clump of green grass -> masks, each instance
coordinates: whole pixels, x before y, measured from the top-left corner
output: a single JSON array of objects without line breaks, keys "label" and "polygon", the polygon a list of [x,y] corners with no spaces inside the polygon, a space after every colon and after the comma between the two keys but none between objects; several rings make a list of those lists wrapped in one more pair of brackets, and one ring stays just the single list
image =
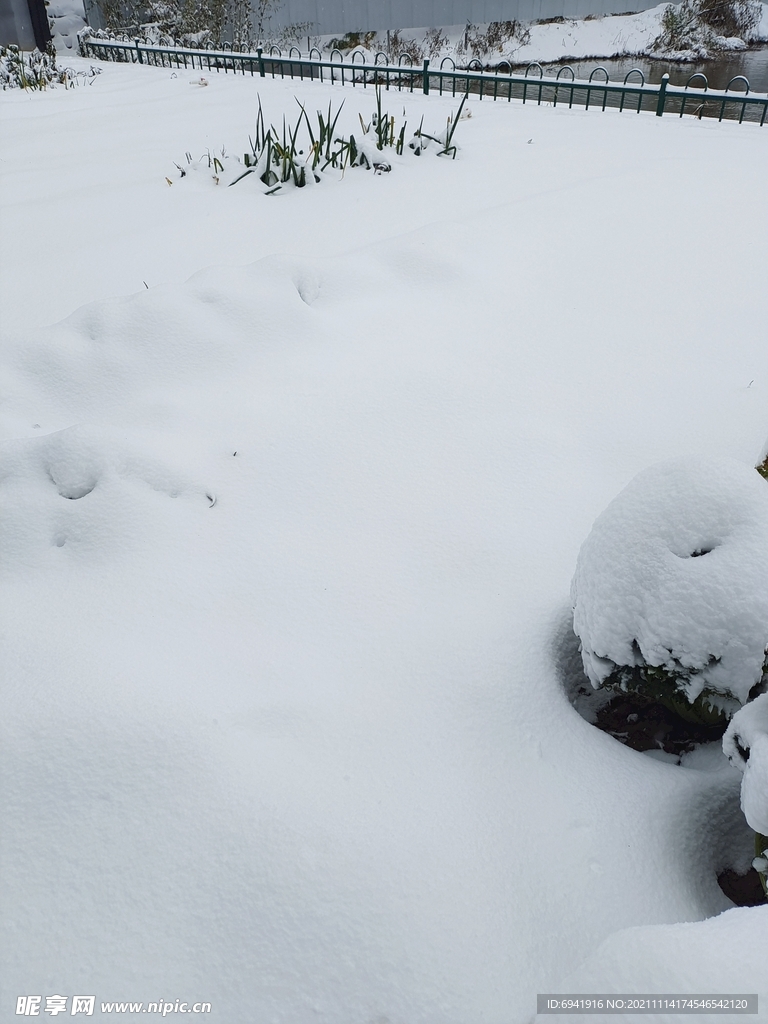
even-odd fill
[{"label": "clump of green grass", "polygon": [[768,481],[768,455],[762,462],[756,467],[758,472],[762,476]]},{"label": "clump of green grass", "polygon": [[[449,155],[455,160],[457,149],[452,140],[468,95],[468,93],[463,97],[458,110],[455,116],[449,115],[445,131],[438,136],[434,136],[424,132],[421,126],[414,136],[414,140],[422,140],[426,139],[435,142],[440,148],[437,155]],[[422,147],[413,142],[410,147],[420,153]]]},{"label": "clump of green grass", "polygon": [[[423,119],[410,144],[406,146],[407,120],[398,128],[396,118],[384,109],[381,86],[375,88],[376,107],[367,123],[359,114],[360,132],[346,136],[338,132],[338,124],[344,103],[335,112],[330,102],[326,113],[318,110],[314,118],[310,117],[304,105],[297,100],[299,115],[292,125],[284,116],[280,127],[267,123],[259,97],[254,136],[249,138],[249,150],[244,153],[242,163],[238,159],[236,176],[227,185],[234,185],[253,175],[265,186],[265,194],[273,195],[288,187],[302,188],[320,183],[323,175],[329,168],[343,172],[350,167],[360,167],[382,174],[392,170],[388,151],[399,157],[408,148],[418,156],[430,140],[438,144],[438,155],[457,156],[453,139],[467,96],[463,98],[456,116],[449,117],[444,131],[431,136],[423,131]],[[176,164],[182,178],[191,170],[207,166],[216,185],[230,177],[231,159],[222,148],[220,156],[209,152],[199,161],[193,161],[190,153],[186,154],[187,167]]]},{"label": "clump of green grass", "polygon": [[[246,169],[230,184],[235,184],[254,173],[268,189],[267,194],[274,194],[284,185],[290,183],[299,188],[320,181],[320,173],[329,166],[344,166],[344,140],[335,138],[336,127],[343,103],[334,115],[330,102],[327,115],[318,110],[314,126],[304,106],[297,100],[300,111],[296,124],[289,126],[284,115],[280,131],[274,125],[266,126],[262,105],[259,97],[254,139],[249,137],[250,151],[245,152],[243,160]],[[303,125],[306,129],[309,140],[306,154],[299,137]]]}]

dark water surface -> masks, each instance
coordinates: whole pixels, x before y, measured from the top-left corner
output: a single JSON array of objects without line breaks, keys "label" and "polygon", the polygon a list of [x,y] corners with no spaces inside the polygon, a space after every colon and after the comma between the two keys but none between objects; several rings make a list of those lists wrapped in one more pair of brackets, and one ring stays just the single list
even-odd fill
[{"label": "dark water surface", "polygon": [[[622,83],[629,72],[636,68],[643,73],[646,84],[658,85],[665,73],[669,75],[670,85],[684,87],[690,82],[690,89],[701,90],[705,84],[700,76],[691,81],[694,74],[704,75],[709,89],[724,90],[733,82],[730,91],[737,95],[747,91],[744,81],[732,81],[740,75],[748,80],[750,93],[768,94],[768,46],[761,46],[738,52],[731,52],[710,60],[688,63],[654,60],[641,57],[577,60],[542,65],[544,77],[551,78],[561,73],[557,102],[568,104],[570,72],[562,70],[567,66],[572,69],[576,79],[588,80],[597,67],[604,69],[611,83]],[[722,108],[721,97],[706,98],[697,93],[686,100],[685,113],[691,115],[738,118],[742,115],[741,105],[731,101]],[[537,85],[539,68],[530,67],[526,101],[537,103],[539,92]],[[602,107],[604,96],[598,85],[606,79],[601,71],[594,76],[595,89],[590,96],[590,106]],[[763,115],[763,107],[749,106],[743,115],[744,120],[759,121]],[[681,108],[680,100],[669,93],[665,113],[678,114]],[[541,103],[552,103],[555,95],[552,85],[542,89]],[[642,110],[655,110],[656,97],[648,96],[642,99]],[[636,110],[638,97],[627,96],[624,102],[625,110]],[[620,96],[608,94],[605,100],[606,106],[619,107]],[[573,105],[585,105],[585,94],[573,92]],[[513,85],[511,97],[522,98],[522,86]],[[508,90],[499,82],[498,97],[507,97]],[[513,68],[513,74],[517,76],[526,73],[524,65]],[[639,75],[633,75],[629,84],[640,84]],[[486,94],[491,94],[494,89],[485,87]],[[508,72],[507,67],[502,66],[501,73]],[[469,88],[474,92],[476,88],[474,82]]]},{"label": "dark water surface", "polygon": [[[748,79],[751,92],[768,93],[768,46],[730,53],[713,59],[686,64],[636,57],[602,60],[573,61],[543,65],[545,75],[555,75],[565,63],[573,68],[576,78],[587,79],[596,66],[604,67],[612,81],[622,82],[626,74],[634,68],[642,70],[648,84],[658,84],[665,73],[669,73],[671,85],[685,86],[692,74],[701,73],[706,76],[710,88],[724,90],[735,77],[742,75]],[[744,83],[735,83],[734,88],[743,91]],[[691,87],[701,87],[702,81],[698,78]],[[514,73],[520,73],[519,67]]]}]

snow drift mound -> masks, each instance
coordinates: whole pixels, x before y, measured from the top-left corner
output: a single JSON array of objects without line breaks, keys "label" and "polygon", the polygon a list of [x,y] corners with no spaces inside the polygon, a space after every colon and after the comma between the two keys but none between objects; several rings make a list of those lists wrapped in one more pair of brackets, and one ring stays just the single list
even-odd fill
[{"label": "snow drift mound", "polygon": [[694,457],[665,462],[641,472],[598,518],[579,555],[572,587],[574,629],[580,640],[584,668],[594,688],[606,685],[649,690],[658,699],[672,701],[678,714],[730,716],[762,680],[768,641],[768,488],[757,473],[741,463]]},{"label": "snow drift mound", "polygon": [[38,437],[10,440],[0,446],[0,508],[4,525],[0,538],[0,562],[6,575],[21,568],[56,567],[57,550],[78,561],[128,556],[133,547],[145,545],[146,524],[165,518],[176,519],[173,506],[180,503],[199,510],[210,508],[212,499],[201,486],[195,484],[134,442],[131,446],[106,428],[81,424]]},{"label": "snow drift mound", "polygon": [[[760,1008],[765,997],[765,937],[768,924],[768,907],[732,909],[706,921],[635,927],[620,930],[608,937],[582,965],[561,982],[555,990],[566,993],[584,992],[649,993],[657,992],[690,993],[758,993]],[[701,1023],[715,1018],[704,1013],[683,1017],[678,1013],[659,1013],[643,1018],[656,1024],[678,1024],[683,1019]],[[561,1024],[586,1024],[606,1021],[605,1014],[560,1014],[555,1019]],[[718,1024],[733,1024],[744,1017],[738,1013],[722,1013],[717,1016]],[[552,1021],[551,1015],[537,1015],[536,1022]],[[702,990],[702,978],[708,979]]]}]

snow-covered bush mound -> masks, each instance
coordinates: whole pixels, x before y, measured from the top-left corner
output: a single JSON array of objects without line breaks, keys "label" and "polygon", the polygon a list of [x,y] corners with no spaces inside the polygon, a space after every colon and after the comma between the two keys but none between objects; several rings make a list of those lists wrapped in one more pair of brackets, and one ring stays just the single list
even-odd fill
[{"label": "snow-covered bush mound", "polygon": [[763,677],[768,635],[768,487],[754,469],[737,462],[694,457],[665,462],[641,472],[598,518],[581,549],[572,586],[575,631],[580,639],[584,668],[592,684],[642,690],[662,702],[671,701],[678,713],[717,717],[733,714]]},{"label": "snow-covered bush mound", "polygon": [[744,773],[741,794],[742,809],[749,824],[757,832],[768,837],[768,693],[764,693],[737,712],[730,724],[723,739],[723,748],[730,761]]}]

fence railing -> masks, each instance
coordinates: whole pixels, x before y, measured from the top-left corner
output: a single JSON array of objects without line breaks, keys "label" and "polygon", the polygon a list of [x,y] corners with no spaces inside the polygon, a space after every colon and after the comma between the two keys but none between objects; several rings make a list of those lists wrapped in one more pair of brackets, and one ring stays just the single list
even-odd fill
[{"label": "fence railing", "polygon": [[636,68],[627,73],[621,83],[610,81],[606,68],[596,67],[587,79],[577,79],[571,65],[562,66],[555,77],[546,75],[540,63],[530,63],[524,72],[515,72],[506,60],[489,72],[475,59],[465,67],[457,67],[451,58],[445,57],[438,68],[431,67],[428,59],[417,65],[404,53],[395,63],[383,52],[375,54],[374,63],[366,62],[364,53],[355,50],[347,61],[337,49],[326,60],[316,48],[304,57],[295,46],[286,56],[275,46],[268,51],[242,52],[226,48],[219,50],[187,49],[89,37],[80,41],[82,55],[97,59],[266,77],[335,82],[364,87],[376,84],[401,91],[457,95],[469,92],[487,99],[569,105],[650,112],[701,116],[756,121],[762,126],[768,117],[768,94],[751,93],[748,80],[742,75],[732,78],[725,90],[710,89],[705,74],[693,73],[684,86],[672,85],[666,73],[659,84],[646,83],[644,72]]}]

